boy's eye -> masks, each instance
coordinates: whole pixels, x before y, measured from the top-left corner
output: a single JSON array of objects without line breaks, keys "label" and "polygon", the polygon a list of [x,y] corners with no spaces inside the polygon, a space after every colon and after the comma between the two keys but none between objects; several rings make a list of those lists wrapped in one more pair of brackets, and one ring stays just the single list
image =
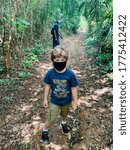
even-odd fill
[{"label": "boy's eye", "polygon": [[54,61],[59,62],[59,59],[55,59]]},{"label": "boy's eye", "polygon": [[64,62],[65,60],[66,59],[62,59],[60,60]]},{"label": "boy's eye", "polygon": [[66,60],[64,59],[54,59],[55,62],[64,62]]}]

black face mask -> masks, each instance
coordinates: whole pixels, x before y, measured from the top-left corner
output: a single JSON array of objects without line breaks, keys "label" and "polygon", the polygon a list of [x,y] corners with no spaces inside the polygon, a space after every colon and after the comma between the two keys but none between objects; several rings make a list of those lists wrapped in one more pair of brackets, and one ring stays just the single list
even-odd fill
[{"label": "black face mask", "polygon": [[66,61],[62,62],[53,62],[54,68],[58,70],[58,71],[62,71],[66,66]]}]

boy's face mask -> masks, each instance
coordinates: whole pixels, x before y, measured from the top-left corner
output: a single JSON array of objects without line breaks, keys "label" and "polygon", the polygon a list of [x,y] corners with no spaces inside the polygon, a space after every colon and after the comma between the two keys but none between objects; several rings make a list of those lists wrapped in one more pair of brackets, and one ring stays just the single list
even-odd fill
[{"label": "boy's face mask", "polygon": [[57,62],[53,61],[53,65],[56,70],[61,71],[66,67],[66,61],[62,62]]}]

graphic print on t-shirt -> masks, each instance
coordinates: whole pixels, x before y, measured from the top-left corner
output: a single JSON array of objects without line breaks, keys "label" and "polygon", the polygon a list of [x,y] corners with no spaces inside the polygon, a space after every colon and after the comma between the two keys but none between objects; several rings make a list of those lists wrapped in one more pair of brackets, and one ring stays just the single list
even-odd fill
[{"label": "graphic print on t-shirt", "polygon": [[63,80],[53,79],[53,83],[56,85],[54,91],[55,96],[58,98],[66,98],[68,93],[69,93],[69,90],[68,92],[66,87],[67,85],[67,80]]}]

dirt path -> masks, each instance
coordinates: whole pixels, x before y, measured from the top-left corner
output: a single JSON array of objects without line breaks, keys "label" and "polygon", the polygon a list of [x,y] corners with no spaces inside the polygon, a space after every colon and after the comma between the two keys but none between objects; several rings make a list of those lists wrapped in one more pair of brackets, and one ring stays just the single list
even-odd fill
[{"label": "dirt path", "polygon": [[[50,136],[51,138],[51,142],[49,145],[45,145],[41,144],[38,140],[39,136],[39,132],[44,124],[46,117],[47,110],[42,107],[43,95],[43,90],[41,84],[42,78],[48,69],[52,67],[52,65],[49,56],[50,50],[43,58],[43,61],[36,64],[34,69],[31,72],[29,77],[24,80],[22,80],[15,85],[14,86],[15,88],[7,92],[6,96],[12,94],[13,99],[12,103],[6,106],[1,107],[2,113],[0,127],[1,127],[0,134],[0,150],[50,150],[68,150],[70,149],[68,145],[67,138],[63,136],[59,128],[59,122],[52,127]],[[73,35],[64,39],[61,43],[64,46],[70,51],[70,56],[68,62],[68,66],[73,69],[79,81],[79,104],[80,112],[79,114],[81,126],[81,133],[84,138],[81,142],[73,146],[73,150],[105,150],[106,147],[110,149],[112,142],[112,91],[111,84],[108,79],[97,70],[92,70],[89,65],[88,58],[85,53],[85,49],[83,45],[85,38],[85,33],[80,31],[77,35]]]}]

